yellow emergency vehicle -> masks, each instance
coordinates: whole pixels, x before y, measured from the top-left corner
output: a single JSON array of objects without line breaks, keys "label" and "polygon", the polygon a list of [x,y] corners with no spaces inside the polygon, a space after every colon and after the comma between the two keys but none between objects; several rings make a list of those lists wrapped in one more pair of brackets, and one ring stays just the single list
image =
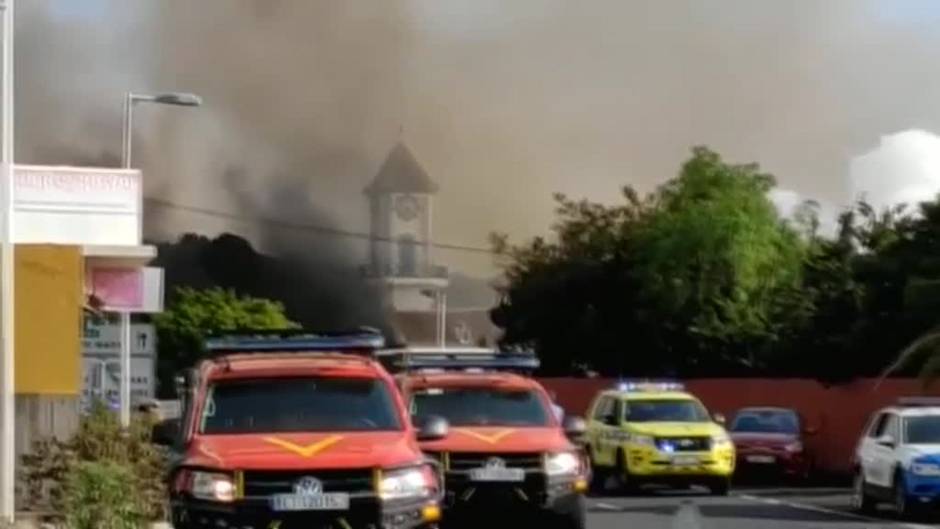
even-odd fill
[{"label": "yellow emergency vehicle", "polygon": [[625,489],[634,489],[647,484],[660,484],[683,488],[695,485],[704,485],[715,495],[727,495],[735,465],[735,449],[719,415],[711,416],[703,404],[680,384],[673,382],[621,382],[613,389],[602,391],[596,396],[589,410],[586,446],[592,466],[594,487],[604,487],[612,477]]}]

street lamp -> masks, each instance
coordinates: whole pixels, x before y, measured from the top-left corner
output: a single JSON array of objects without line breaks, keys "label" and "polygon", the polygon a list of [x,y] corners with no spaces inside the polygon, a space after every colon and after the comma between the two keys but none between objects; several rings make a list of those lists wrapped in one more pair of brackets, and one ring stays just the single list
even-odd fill
[{"label": "street lamp", "polygon": [[[202,105],[202,99],[195,94],[187,93],[137,94],[129,92],[125,94],[123,112],[122,145],[122,167],[127,169],[131,168],[133,111],[134,105],[139,102],[146,102],[169,105],[195,107]],[[120,356],[120,386],[119,395],[121,424],[125,427],[130,426],[131,364],[131,311],[121,311],[120,316],[121,345]]]},{"label": "street lamp", "polygon": [[199,96],[191,93],[167,93],[150,95],[146,94],[137,94],[129,92],[125,94],[123,117],[122,146],[122,168],[131,168],[132,143],[133,107],[137,102],[149,102],[168,105],[196,107],[201,106],[202,100]]}]

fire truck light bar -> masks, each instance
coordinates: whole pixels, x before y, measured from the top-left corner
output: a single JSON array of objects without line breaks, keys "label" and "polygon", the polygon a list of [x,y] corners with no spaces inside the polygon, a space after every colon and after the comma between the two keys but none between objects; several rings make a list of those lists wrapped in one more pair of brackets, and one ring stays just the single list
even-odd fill
[{"label": "fire truck light bar", "polygon": [[247,332],[214,337],[205,341],[205,349],[213,354],[244,352],[356,352],[373,352],[385,346],[385,340],[380,332],[369,329],[364,329],[348,332],[313,332],[300,330]]},{"label": "fire truck light bar", "polygon": [[483,352],[475,350],[462,352],[458,350],[451,352],[441,350],[419,352],[397,351],[384,352],[380,354],[391,361],[386,363],[394,370],[414,371],[419,370],[445,370],[449,371],[460,370],[466,371],[477,370],[533,371],[538,369],[540,365],[539,359],[533,354],[529,353],[505,352],[493,351]]}]

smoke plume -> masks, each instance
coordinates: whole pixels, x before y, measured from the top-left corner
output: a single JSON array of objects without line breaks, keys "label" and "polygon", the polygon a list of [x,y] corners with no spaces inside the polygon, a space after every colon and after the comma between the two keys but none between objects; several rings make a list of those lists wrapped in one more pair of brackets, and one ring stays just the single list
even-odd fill
[{"label": "smoke plume", "polygon": [[[68,151],[93,159],[113,159],[119,143],[120,97],[125,90],[185,90],[200,93],[207,102],[201,109],[139,107],[135,139],[136,164],[146,171],[149,195],[174,202],[239,213],[362,230],[367,226],[361,190],[400,136],[443,189],[434,208],[437,240],[482,246],[490,230],[507,231],[518,237],[544,232],[551,220],[554,190],[608,202],[625,182],[646,190],[673,176],[691,145],[708,144],[733,161],[756,161],[778,177],[782,187],[822,203],[847,204],[854,196],[849,160],[869,150],[882,136],[909,129],[940,132],[940,71],[932,67],[940,58],[940,6],[930,0],[726,0],[716,1],[410,0],[48,0],[18,3],[18,155],[26,162],[69,162]],[[362,241],[318,237],[316,233],[152,204],[147,223],[152,236],[170,237],[184,231],[238,232],[269,252],[291,251],[345,267],[364,258]],[[491,258],[484,253],[439,252],[443,260],[480,273],[491,272]]]}]

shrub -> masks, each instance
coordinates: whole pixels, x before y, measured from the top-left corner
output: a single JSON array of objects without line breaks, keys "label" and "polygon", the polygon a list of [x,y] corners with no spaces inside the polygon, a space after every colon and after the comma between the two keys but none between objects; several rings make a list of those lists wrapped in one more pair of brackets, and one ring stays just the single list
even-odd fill
[{"label": "shrub", "polygon": [[[104,495],[113,476],[122,475],[121,487],[135,506],[133,511],[146,520],[166,519],[165,486],[166,453],[150,441],[152,423],[145,418],[135,417],[130,428],[124,430],[113,413],[103,406],[95,406],[89,415],[82,420],[78,432],[68,441],[50,439],[36,442],[31,453],[23,457],[23,475],[28,509],[49,514],[54,521],[61,521],[79,515],[72,510],[82,505],[74,501],[74,494],[91,494],[96,489],[91,485],[76,488],[77,484],[102,479],[100,492]],[[106,499],[102,507],[108,507]]]},{"label": "shrub", "polygon": [[131,467],[111,461],[82,461],[71,466],[67,474],[63,487],[63,503],[66,525],[71,529],[137,529],[145,524],[148,520],[134,489],[127,486],[135,480]]}]

